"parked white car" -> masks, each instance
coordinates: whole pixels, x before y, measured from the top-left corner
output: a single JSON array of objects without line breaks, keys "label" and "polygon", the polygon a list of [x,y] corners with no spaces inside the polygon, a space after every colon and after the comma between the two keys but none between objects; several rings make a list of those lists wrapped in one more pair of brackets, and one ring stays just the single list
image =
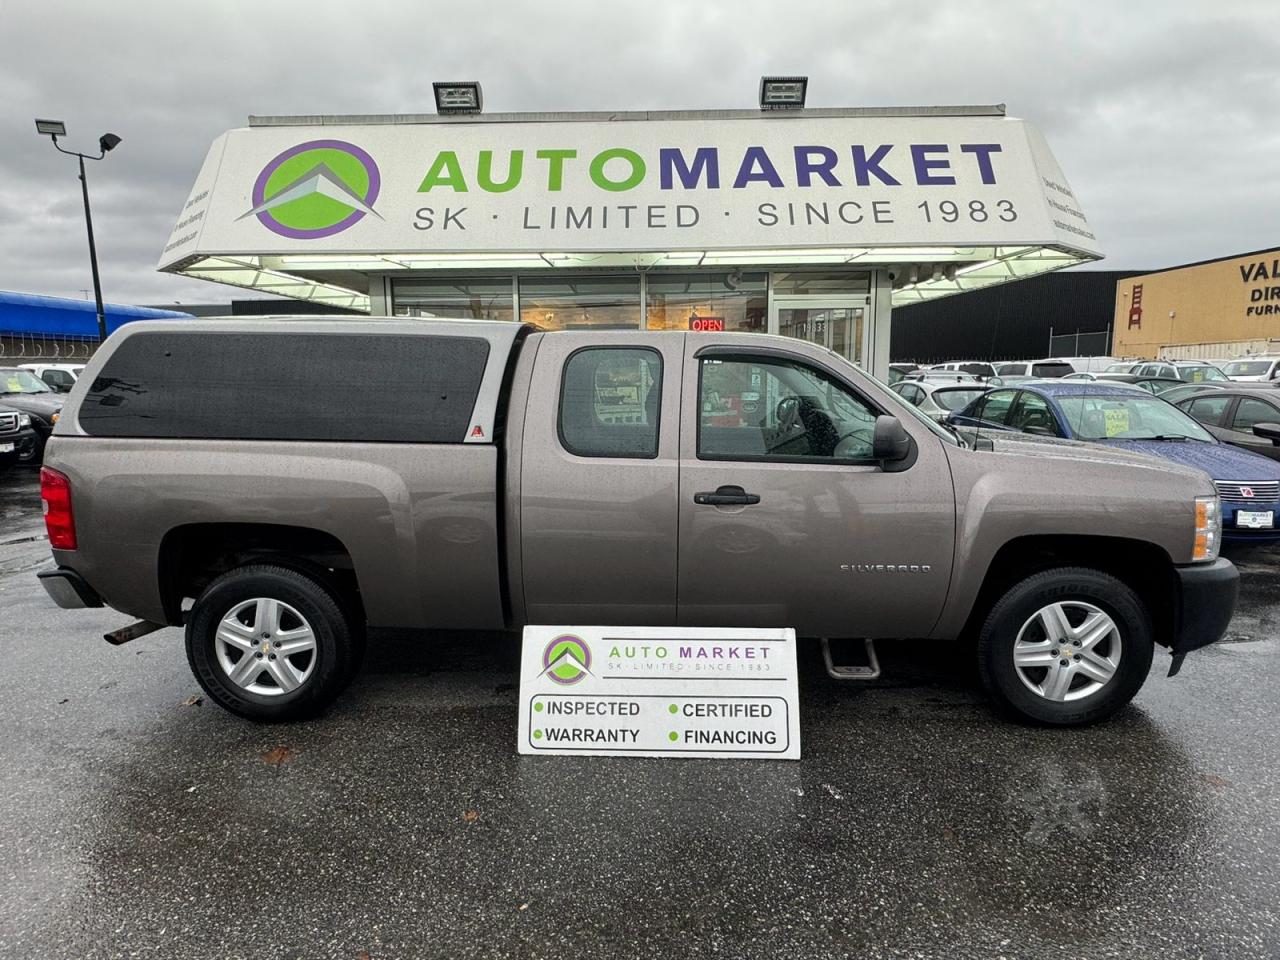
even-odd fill
[{"label": "parked white car", "polygon": [[1003,362],[996,364],[996,375],[1000,377],[1020,376],[1040,379],[1059,378],[1064,377],[1076,372],[1075,368],[1065,360],[1054,358],[1009,362]]},{"label": "parked white car", "polygon": [[64,393],[69,392],[86,364],[71,364],[51,363],[47,364],[29,363],[18,365],[20,369],[25,369],[31,371],[48,385],[53,390]]},{"label": "parked white car", "polygon": [[1077,357],[1062,357],[1058,359],[1070,364],[1077,373],[1097,373],[1106,371],[1111,365],[1117,362],[1117,358],[1109,356],[1081,356]]},{"label": "parked white car", "polygon": [[984,361],[966,360],[952,361],[935,365],[929,368],[932,371],[940,371],[961,372],[970,374],[981,379],[987,379],[996,375],[994,367],[991,363]]},{"label": "parked white car", "polygon": [[1259,355],[1235,358],[1223,365],[1223,371],[1232,381],[1251,382],[1260,382],[1280,379],[1280,356]]}]

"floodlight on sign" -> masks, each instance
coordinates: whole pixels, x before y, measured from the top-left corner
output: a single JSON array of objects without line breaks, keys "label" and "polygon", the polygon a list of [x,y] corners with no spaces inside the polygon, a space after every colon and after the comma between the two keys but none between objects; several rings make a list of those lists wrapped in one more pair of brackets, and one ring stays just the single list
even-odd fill
[{"label": "floodlight on sign", "polygon": [[759,94],[759,105],[762,110],[797,108],[802,108],[805,104],[807,89],[807,77],[770,77],[766,76],[761,78]]},{"label": "floodlight on sign", "polygon": [[432,85],[438,114],[455,114],[480,113],[482,109],[482,96],[479,82],[437,82]]}]

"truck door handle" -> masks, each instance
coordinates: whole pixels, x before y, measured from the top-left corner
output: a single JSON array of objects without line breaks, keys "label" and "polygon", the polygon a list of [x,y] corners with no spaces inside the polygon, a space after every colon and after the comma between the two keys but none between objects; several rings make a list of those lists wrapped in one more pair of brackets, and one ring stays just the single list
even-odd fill
[{"label": "truck door handle", "polygon": [[746,493],[741,486],[733,485],[722,485],[713,492],[703,492],[695,493],[693,499],[696,504],[721,506],[726,505],[754,505],[760,502],[760,495]]}]

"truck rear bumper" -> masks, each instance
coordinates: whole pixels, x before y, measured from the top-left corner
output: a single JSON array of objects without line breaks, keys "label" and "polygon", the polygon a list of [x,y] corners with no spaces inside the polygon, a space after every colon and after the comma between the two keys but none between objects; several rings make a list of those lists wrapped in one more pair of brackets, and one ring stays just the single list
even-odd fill
[{"label": "truck rear bumper", "polygon": [[65,567],[59,567],[52,570],[42,571],[36,575],[47,593],[59,607],[66,609],[74,609],[90,607],[103,607],[103,601],[84,579],[72,569]]},{"label": "truck rear bumper", "polygon": [[1215,642],[1223,636],[1233,616],[1238,593],[1239,575],[1233,564],[1225,558],[1220,558],[1212,563],[1175,567],[1180,584],[1175,634],[1170,652],[1176,657]]}]

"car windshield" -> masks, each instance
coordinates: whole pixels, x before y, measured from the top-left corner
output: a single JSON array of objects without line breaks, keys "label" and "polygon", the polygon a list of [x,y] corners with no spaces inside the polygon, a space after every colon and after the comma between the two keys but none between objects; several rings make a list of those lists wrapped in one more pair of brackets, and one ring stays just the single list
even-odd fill
[{"label": "car windshield", "polygon": [[940,407],[948,411],[958,411],[980,396],[986,391],[984,387],[964,388],[950,388],[934,390],[931,396],[934,402]]},{"label": "car windshield", "polygon": [[964,372],[980,377],[987,377],[995,375],[994,369],[991,364],[971,362],[959,364],[959,369]]},{"label": "car windshield", "polygon": [[20,368],[0,369],[0,393],[7,395],[46,393],[54,392],[41,379],[29,371]]},{"label": "car windshield", "polygon": [[1268,373],[1273,360],[1234,360],[1225,365],[1225,374],[1230,377],[1239,376],[1264,376]]},{"label": "car windshield", "polygon": [[1128,373],[1135,364],[1127,361],[1125,362],[1114,363],[1107,366],[1104,371],[1106,373]]},{"label": "car windshield", "polygon": [[1031,376],[1039,378],[1059,378],[1071,375],[1075,372],[1073,367],[1069,363],[1063,362],[1034,363],[1031,368]]},{"label": "car windshield", "polygon": [[1182,439],[1215,442],[1210,434],[1188,415],[1161,399],[1150,396],[1116,394],[1104,396],[1069,396],[1057,398],[1075,439],[1096,441],[1101,440]]},{"label": "car windshield", "polygon": [[997,367],[997,375],[1019,375],[1023,373],[1027,365],[1024,363],[1019,362],[1017,363],[1009,363],[1003,364]]},{"label": "car windshield", "polygon": [[1206,364],[1198,365],[1184,365],[1175,368],[1179,378],[1187,382],[1196,383],[1212,381],[1224,381],[1229,379],[1224,373],[1214,366]]}]

